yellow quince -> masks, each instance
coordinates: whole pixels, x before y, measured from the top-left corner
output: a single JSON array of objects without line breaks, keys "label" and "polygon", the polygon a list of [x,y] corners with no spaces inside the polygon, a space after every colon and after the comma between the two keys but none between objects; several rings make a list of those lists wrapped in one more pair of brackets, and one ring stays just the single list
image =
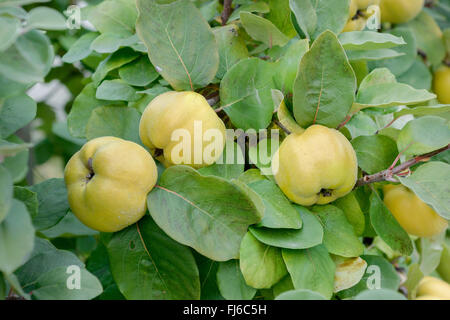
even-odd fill
[{"label": "yellow quince", "polygon": [[171,91],[162,94],[153,99],[146,108],[141,118],[139,130],[142,142],[155,154],[158,148],[162,150],[162,155],[155,156],[167,167],[178,164],[188,165],[194,168],[200,168],[214,163],[221,155],[225,146],[226,130],[225,125],[203,96],[194,92],[178,92]]},{"label": "yellow quince", "polygon": [[70,159],[65,168],[64,177],[68,193],[68,198],[71,210],[80,221],[90,228],[103,232],[116,232],[138,221],[146,213],[146,201],[147,195],[153,188],[157,180],[157,170],[155,162],[149,153],[138,144],[115,137],[101,137],[89,141]]},{"label": "yellow quince", "polygon": [[429,206],[419,198],[411,191],[402,185],[389,185],[391,184],[383,186],[384,196],[384,203],[405,231],[412,235],[420,237],[430,237],[440,233],[447,228],[448,224],[446,220],[441,217]]},{"label": "yellow quince", "polygon": [[450,300],[450,285],[446,282],[440,279],[433,277],[429,276],[425,276],[420,282],[417,288],[417,296],[418,296],[417,300]]},{"label": "yellow quince", "polygon": [[424,0],[381,0],[380,6],[381,12],[381,22],[388,22],[398,24],[407,22],[415,18],[421,11],[424,5]]},{"label": "yellow quince", "polygon": [[309,206],[315,204],[326,204],[346,195],[352,190],[356,182],[358,169],[356,154],[352,146],[341,132],[321,125],[312,125],[302,133],[292,133],[284,140],[272,160],[272,172],[277,183],[286,196],[292,201],[300,205]]},{"label": "yellow quince", "polygon": [[434,73],[433,82],[433,89],[436,94],[438,99],[440,103],[445,104],[450,104],[450,67],[443,65]]}]

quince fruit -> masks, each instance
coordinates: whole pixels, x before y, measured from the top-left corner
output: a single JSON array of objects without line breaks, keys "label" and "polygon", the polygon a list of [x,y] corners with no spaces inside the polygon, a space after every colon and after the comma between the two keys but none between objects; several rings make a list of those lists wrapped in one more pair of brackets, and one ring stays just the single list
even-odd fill
[{"label": "quince fruit", "polygon": [[434,73],[433,82],[433,89],[436,94],[438,99],[440,103],[445,104],[450,104],[450,67],[443,65]]},{"label": "quince fruit", "polygon": [[441,217],[429,206],[419,198],[411,191],[402,185],[386,185],[383,187],[384,195],[384,202],[386,206],[394,216],[403,229],[410,234],[420,237],[430,237],[440,233],[446,229],[448,225],[447,221]]},{"label": "quince fruit", "polygon": [[154,160],[146,150],[138,144],[115,137],[101,137],[89,141],[70,159],[65,168],[64,177],[67,188],[70,208],[80,221],[90,228],[103,232],[116,232],[138,221],[146,213],[146,199],[148,194],[154,186],[157,180],[157,169]]},{"label": "quince fruit", "polygon": [[202,95],[194,92],[178,92],[172,91],[161,94],[151,101],[144,111],[140,121],[140,137],[143,143],[151,150],[152,154],[157,153],[157,149],[163,150],[161,155],[154,156],[167,167],[178,164],[188,165],[194,168],[200,168],[214,163],[222,154],[225,144],[226,129],[224,124]]},{"label": "quince fruit", "polygon": [[350,4],[349,19],[342,32],[360,31],[364,29],[368,19],[375,13],[367,9],[373,5],[379,5],[380,0],[352,0]]},{"label": "quince fruit", "polygon": [[295,203],[306,206],[329,203],[351,192],[356,182],[358,170],[356,154],[352,146],[341,132],[321,125],[312,125],[302,133],[292,133],[282,142],[272,161],[272,169],[276,182],[287,197]]},{"label": "quince fruit", "polygon": [[440,279],[433,277],[429,276],[425,276],[420,282],[417,288],[417,296],[418,296],[417,300],[450,300],[450,285],[446,282]]},{"label": "quince fruit", "polygon": [[407,22],[415,18],[421,11],[424,5],[424,0],[381,0],[380,6],[381,12],[381,22],[388,22],[398,24]]}]

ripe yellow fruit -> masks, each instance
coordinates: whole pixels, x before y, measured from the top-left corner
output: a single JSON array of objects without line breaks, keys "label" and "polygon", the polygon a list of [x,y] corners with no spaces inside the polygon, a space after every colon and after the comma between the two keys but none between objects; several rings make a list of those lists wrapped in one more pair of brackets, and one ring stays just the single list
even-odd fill
[{"label": "ripe yellow fruit", "polygon": [[342,32],[360,31],[364,29],[367,21],[374,12],[368,12],[368,8],[372,5],[379,5],[380,0],[352,0],[350,4],[349,19]]},{"label": "ripe yellow fruit", "polygon": [[380,4],[380,0],[353,0],[351,1],[356,1],[357,8],[360,10],[364,10],[368,8],[369,6],[374,5],[378,5]]},{"label": "ripe yellow fruit", "polygon": [[346,195],[352,190],[356,182],[358,169],[356,154],[351,144],[339,131],[320,125],[312,125],[303,133],[292,133],[283,141],[279,149],[275,154],[272,163],[272,171],[276,181],[281,189],[290,200],[298,204],[308,206],[315,204],[326,204]]},{"label": "ripe yellow fruit", "polygon": [[147,195],[153,188],[157,180],[157,170],[155,162],[149,153],[138,144],[115,137],[100,137],[87,142],[78,152],[74,154],[65,167],[64,177],[68,193],[68,198],[71,210],[79,220],[89,227],[102,232],[116,232],[138,221],[146,213],[146,201]]},{"label": "ripe yellow fruit", "polygon": [[152,100],[145,110],[140,121],[140,137],[143,143],[154,153],[156,149],[163,149],[163,156],[157,157],[166,167],[178,164],[188,165],[194,168],[200,168],[212,164],[221,156],[225,143],[226,128],[223,122],[201,94],[193,92],[178,92],[171,91],[162,94]]},{"label": "ripe yellow fruit", "polygon": [[417,296],[422,298],[422,300],[426,300],[422,297],[428,297],[430,296],[438,298],[441,300],[450,300],[450,285],[444,281],[440,279],[429,276],[425,276],[420,282],[417,288]]},{"label": "ripe yellow fruit", "polygon": [[425,295],[423,296],[418,297],[414,300],[443,300],[440,298],[435,296],[429,295]]},{"label": "ripe yellow fruit", "polygon": [[436,94],[438,99],[440,103],[445,104],[450,104],[450,67],[442,65],[434,74],[433,83],[433,89]]},{"label": "ripe yellow fruit", "polygon": [[383,187],[384,195],[384,203],[405,231],[412,235],[423,237],[430,237],[444,231],[448,225],[447,221],[441,217],[429,206],[419,198],[411,191],[402,185],[387,185]]},{"label": "ripe yellow fruit", "polygon": [[415,18],[421,11],[424,5],[424,0],[381,0],[380,6],[381,12],[381,22],[388,22],[398,24],[407,22]]},{"label": "ripe yellow fruit", "polygon": [[366,23],[366,19],[365,19],[361,17],[357,17],[359,18],[352,20],[354,19],[349,20],[342,31],[342,32],[361,31],[364,29]]}]

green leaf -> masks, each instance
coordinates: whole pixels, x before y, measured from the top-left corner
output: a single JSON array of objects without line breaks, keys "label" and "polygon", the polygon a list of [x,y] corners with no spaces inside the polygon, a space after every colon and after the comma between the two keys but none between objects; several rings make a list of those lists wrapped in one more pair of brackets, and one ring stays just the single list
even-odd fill
[{"label": "green leaf", "polygon": [[307,38],[314,39],[318,38],[321,33],[328,30],[338,35],[343,29],[348,20],[349,10],[349,1],[335,0],[318,0],[314,1],[310,0],[289,0],[290,7],[294,14],[298,25],[306,36]]},{"label": "green leaf", "polygon": [[450,125],[447,120],[436,116],[425,116],[409,122],[404,126],[399,135],[397,141],[398,150],[402,152],[407,158],[408,157],[424,154],[439,149],[448,145],[450,140]]},{"label": "green leaf", "polygon": [[360,136],[370,136],[375,134],[378,129],[376,122],[368,115],[362,112],[357,112],[345,126],[349,131],[353,139],[354,139]]},{"label": "green leaf", "polygon": [[385,33],[381,33],[370,31],[355,31],[351,32],[347,32],[341,33],[338,37],[341,44],[345,50],[366,50],[387,49],[398,46],[406,44],[402,37],[395,36],[391,34]]},{"label": "green leaf", "polygon": [[428,275],[435,271],[439,265],[443,251],[445,242],[445,232],[431,237],[424,238],[420,238],[420,269],[424,274]]},{"label": "green leaf", "polygon": [[361,236],[363,234],[365,227],[365,218],[354,191],[341,198],[337,199],[334,203],[335,207],[336,206],[344,212],[348,221],[353,227],[357,236]]},{"label": "green leaf", "polygon": [[[293,108],[296,121],[303,127],[307,127],[313,124],[320,124],[330,127],[336,127],[342,122],[348,113],[352,105],[356,88],[356,80],[355,75],[346,57],[345,52],[334,34],[329,31],[325,31],[313,44],[311,48],[302,58],[298,74],[294,84]],[[339,101],[338,105],[335,101]]]},{"label": "green leaf", "polygon": [[[219,63],[219,68],[216,75],[217,78],[222,79],[223,77],[230,68],[238,62],[248,57],[249,55],[247,47],[243,38],[239,33],[239,27],[233,24],[232,24],[221,27],[213,28],[213,32],[217,41],[220,60]],[[264,3],[253,3],[256,4],[262,4],[267,5]],[[237,11],[235,10],[233,13]]]},{"label": "green leaf", "polygon": [[416,40],[413,33],[409,30],[403,27],[399,27],[391,30],[387,33],[377,33],[381,35],[381,34],[394,37],[395,36],[404,39],[405,45],[400,46],[392,49],[402,55],[398,57],[391,59],[385,59],[369,63],[370,69],[385,67],[389,69],[395,76],[400,75],[407,71],[413,64],[417,56],[417,49]]},{"label": "green leaf", "polygon": [[135,224],[115,234],[107,246],[111,265],[112,273],[122,294],[128,299],[151,300],[180,299],[191,300],[200,298],[200,286],[199,273],[193,256],[189,248],[181,245],[170,238],[159,228],[151,218],[147,217]]},{"label": "green leaf", "polygon": [[148,49],[150,61],[161,74],[165,80],[169,82],[175,90],[193,90],[199,87],[204,87],[212,81],[218,69],[219,63],[219,56],[217,43],[209,25],[200,12],[190,1],[174,1],[170,3],[161,4],[155,1],[137,0],[139,15],[136,25],[137,33]]},{"label": "green leaf", "polygon": [[292,93],[295,79],[298,71],[300,62],[303,56],[309,49],[309,45],[307,40],[294,40],[289,44],[285,53],[277,62],[277,71],[274,77],[274,81],[277,89],[281,90],[284,93]]},{"label": "green leaf", "polygon": [[412,243],[407,233],[400,225],[384,204],[375,189],[370,197],[370,218],[372,226],[381,239],[395,251],[397,251],[405,255],[410,255],[413,250]]},{"label": "green leaf", "polygon": [[293,250],[283,249],[282,254],[293,283],[295,289],[305,289],[314,291],[320,293],[325,299],[330,299],[333,293],[334,283],[335,265],[324,245],[319,245],[314,247],[302,250]]},{"label": "green leaf", "polygon": [[[28,171],[29,149],[24,149],[13,156],[7,157],[4,159],[2,164],[9,172],[14,183],[18,183],[25,178]],[[6,139],[11,142],[18,143],[24,143],[21,139],[14,135]]]},{"label": "green leaf", "polygon": [[51,46],[50,41],[44,34],[35,30],[29,32],[20,36],[13,45],[3,52],[0,56],[0,73],[7,78],[20,83],[28,83],[42,81],[45,76],[49,71],[54,57],[53,47]]},{"label": "green leaf", "polygon": [[27,95],[25,94],[21,94],[16,96],[8,98],[2,102],[0,100],[0,138],[5,138],[16,132],[19,129],[25,126],[35,118],[36,114],[36,102]]},{"label": "green leaf", "polygon": [[392,49],[379,49],[377,50],[357,50],[353,51],[353,50],[346,51],[347,56],[349,61],[355,62],[362,61],[376,61],[386,59],[390,59],[400,57],[404,55]]},{"label": "green leaf", "polygon": [[97,89],[96,94],[96,98],[99,100],[114,100],[131,101],[135,101],[139,99],[139,95],[137,94],[135,89],[122,80],[120,79],[115,79],[113,80],[104,80]]},{"label": "green leaf", "polygon": [[240,13],[243,12],[269,13],[270,9],[268,4],[264,2],[250,2],[239,6],[234,9],[228,20],[228,23],[238,19],[240,18]]},{"label": "green leaf", "polygon": [[81,60],[87,57],[92,53],[92,49],[90,47],[92,42],[97,38],[99,34],[95,32],[90,32],[83,35],[79,38],[71,45],[69,50],[66,52],[62,58],[62,61],[68,63],[73,63]]},{"label": "green leaf", "polygon": [[331,205],[325,205],[323,206],[313,206],[312,211],[317,214],[317,215],[320,220],[324,230],[323,243],[330,253],[344,257],[356,257],[360,255],[364,252],[364,245],[359,241],[351,224],[348,222],[344,213],[341,209]]},{"label": "green leaf", "polygon": [[29,190],[36,193],[39,202],[38,213],[37,215],[32,217],[33,221],[33,224],[38,231],[46,229],[56,224],[66,215],[69,208],[67,197],[67,190],[63,179],[50,179],[30,187]]},{"label": "green leaf", "polygon": [[227,300],[252,300],[257,290],[247,285],[240,269],[239,260],[231,260],[229,261],[220,263],[217,272],[217,283],[221,293]]},{"label": "green leaf", "polygon": [[45,236],[50,239],[52,238],[65,237],[77,237],[93,235],[97,235],[98,232],[86,226],[70,211],[57,223],[57,224],[47,229],[39,231]]},{"label": "green leaf", "polygon": [[256,205],[247,194],[239,187],[221,178],[210,176],[203,176],[193,169],[186,166],[175,166],[166,169],[160,178],[159,183],[148,196],[147,203],[150,213],[154,220],[167,234],[180,243],[190,246],[202,254],[213,260],[224,261],[234,258],[238,258],[240,245],[249,225],[260,221],[261,217]]},{"label": "green leaf", "polygon": [[[297,35],[296,31],[291,20],[291,11],[289,5],[289,0],[269,0],[268,2],[270,11],[264,16],[270,21],[282,32],[287,36],[291,38]],[[263,1],[258,3],[264,3]]]},{"label": "green leaf", "polygon": [[119,69],[119,75],[124,81],[130,85],[137,86],[145,86],[157,79],[159,75],[153,66],[150,62],[147,56],[142,56],[134,61],[124,66]]},{"label": "green leaf", "polygon": [[67,118],[67,122],[69,131],[72,136],[78,138],[86,138],[86,127],[93,111],[95,108],[102,106],[110,105],[114,103],[113,101],[101,100],[96,99],[96,87],[94,83],[90,83],[85,86],[78,96],[74,100],[71,110]]},{"label": "green leaf", "polygon": [[270,139],[262,139],[255,145],[249,142],[249,150],[248,152],[250,163],[258,167],[265,176],[270,180],[274,181],[271,165],[273,157],[279,147],[279,140],[271,137]]},{"label": "green leaf", "polygon": [[10,174],[4,166],[0,164],[0,224],[7,215],[11,207],[13,198],[13,182]]},{"label": "green leaf", "polygon": [[139,54],[130,48],[123,48],[116,52],[115,52],[109,56],[99,64],[95,72],[92,76],[93,82],[97,87],[101,82],[107,75],[111,71],[116,69],[131,62],[140,56]]},{"label": "green leaf", "polygon": [[305,289],[297,289],[299,290],[295,290],[287,291],[277,296],[275,300],[326,300],[321,294],[314,291],[309,290]]},{"label": "green leaf", "polygon": [[206,167],[201,168],[198,170],[201,174],[206,176],[210,175],[220,177],[227,179],[236,179],[244,172],[245,162],[244,156],[241,149],[239,145],[233,141],[227,139],[225,148],[220,158],[213,165]]},{"label": "green leaf", "polygon": [[219,262],[211,260],[193,251],[199,271],[201,287],[201,300],[224,300],[224,298],[221,294],[218,287],[217,282],[217,273]]},{"label": "green leaf", "polygon": [[38,213],[38,208],[39,204],[38,200],[37,195],[36,193],[30,190],[25,187],[18,186],[14,186],[14,198],[24,203],[27,208],[28,213],[30,214],[31,218],[35,217]]},{"label": "green leaf", "polygon": [[21,22],[17,17],[0,16],[0,52],[1,52],[9,48],[16,40],[20,33],[21,29]]},{"label": "green leaf", "polygon": [[406,27],[413,31],[415,37],[417,42],[417,47],[423,51],[427,55],[427,60],[431,65],[435,67],[440,65],[445,56],[446,52],[444,44],[442,37],[442,32],[436,22],[434,18],[428,14],[425,10],[422,10],[420,14],[416,18],[405,24],[405,28]]},{"label": "green leaf", "polygon": [[5,140],[0,140],[0,156],[4,156],[8,157],[9,156],[13,156],[31,147],[32,146],[31,144],[21,143],[20,144],[16,143],[9,142]]},{"label": "green leaf", "polygon": [[34,8],[28,12],[27,27],[28,29],[32,29],[37,28],[35,29],[54,30],[66,30],[66,18],[58,11],[52,8],[40,6]]},{"label": "green leaf", "polygon": [[103,1],[88,13],[88,20],[94,25],[96,29],[102,33],[106,33],[109,32],[124,35],[131,35],[134,33],[134,29],[138,13],[136,7],[134,0],[106,0],[108,1]]},{"label": "green leaf", "polygon": [[17,200],[13,200],[8,214],[4,220],[0,224],[0,271],[4,272],[7,274],[11,273],[23,264],[26,258],[33,248],[34,230],[30,217],[24,204]]},{"label": "green leaf", "polygon": [[232,122],[235,126],[244,130],[251,129],[257,130],[267,128],[270,124],[274,109],[271,89],[275,88],[272,78],[275,70],[274,65],[270,63],[257,58],[250,58],[241,61],[234,65],[225,75],[220,86],[220,96],[221,106],[230,118]]},{"label": "green leaf", "polygon": [[433,77],[428,67],[420,57],[417,57],[413,64],[408,70],[397,77],[398,82],[407,84],[417,89],[424,89],[430,91],[432,86],[432,79]]},{"label": "green leaf", "polygon": [[302,221],[297,211],[276,184],[268,180],[261,180],[249,184],[249,187],[259,194],[263,200],[265,208],[263,220],[257,225],[261,227],[293,229],[300,229],[302,226]]},{"label": "green leaf", "polygon": [[113,136],[138,143],[140,143],[138,128],[139,128],[140,114],[136,109],[127,107],[117,107],[110,106],[106,107],[99,107],[93,110],[93,111],[86,126],[86,138],[89,140],[99,137],[106,136]]},{"label": "green leaf", "polygon": [[371,136],[360,136],[351,141],[353,147],[356,153],[358,161],[358,166],[363,170],[369,174],[373,174],[386,169],[393,163],[398,153],[397,146],[394,140],[386,136],[380,135],[373,135]]},{"label": "green leaf", "polygon": [[[86,270],[83,263],[71,252],[57,249],[47,240],[35,237],[34,248],[28,261],[16,271],[16,274],[26,292],[32,292],[33,298],[38,299],[53,300],[57,299],[66,300],[85,300],[92,299],[99,295],[102,291],[102,287],[98,279]],[[75,277],[79,276],[80,281],[80,285],[79,289],[70,289],[67,283],[76,284],[76,281],[72,282],[71,276]]]},{"label": "green leaf", "polygon": [[360,257],[368,263],[364,275],[358,284],[348,289],[339,292],[338,295],[340,298],[345,299],[353,297],[364,290],[371,289],[374,291],[378,291],[378,289],[383,289],[398,290],[400,283],[400,277],[392,264],[383,257],[374,255],[364,255]]},{"label": "green leaf", "polygon": [[407,300],[406,297],[398,292],[391,290],[383,289],[379,289],[377,290],[367,290],[360,293],[353,299],[356,300]]},{"label": "green leaf", "polygon": [[450,220],[450,199],[448,196],[448,182],[450,178],[450,165],[442,162],[429,162],[418,167],[410,177],[398,177],[401,183],[411,190],[423,201],[429,205],[440,215],[445,219]]},{"label": "green leaf", "polygon": [[91,42],[90,49],[91,49],[99,53],[112,53],[116,51],[123,46],[132,46],[137,44],[139,40],[136,35],[129,36],[129,35],[118,34],[111,32],[106,32],[108,33],[103,33],[99,35],[96,39]]},{"label": "green leaf", "polygon": [[290,229],[276,229],[268,228],[250,227],[250,231],[254,237],[263,243],[271,246],[290,249],[303,249],[313,247],[322,243],[323,239],[323,229],[317,217],[306,209],[302,207],[295,205],[295,207],[300,215],[303,225],[300,230]]},{"label": "green leaf", "polygon": [[284,34],[270,21],[257,15],[253,14],[249,12],[241,12],[240,15],[241,22],[243,26],[246,31],[253,39],[261,42],[265,44],[270,47],[277,46],[284,46],[290,39]]},{"label": "green leaf", "polygon": [[240,268],[247,284],[254,288],[270,288],[288,274],[283,260],[281,250],[278,248],[268,246],[258,241],[252,234],[248,232],[242,241],[240,251]]}]

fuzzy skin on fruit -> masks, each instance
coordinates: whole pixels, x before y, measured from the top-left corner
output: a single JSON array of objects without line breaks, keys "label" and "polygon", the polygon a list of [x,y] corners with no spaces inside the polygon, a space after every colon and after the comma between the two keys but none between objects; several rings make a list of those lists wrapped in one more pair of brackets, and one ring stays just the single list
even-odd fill
[{"label": "fuzzy skin on fruit", "polygon": [[440,279],[429,276],[425,276],[420,282],[417,288],[417,297],[428,297],[430,296],[438,298],[441,300],[450,300],[450,284]]},{"label": "fuzzy skin on fruit", "polygon": [[75,216],[88,227],[103,232],[116,232],[136,222],[143,217],[146,211],[146,198],[156,183],[158,174],[155,162],[149,153],[138,144],[115,137],[101,137],[89,141],[70,159],[65,168],[64,178],[67,188],[70,207]]},{"label": "fuzzy skin on fruit", "polygon": [[[146,108],[140,120],[140,137],[142,141],[152,152],[156,149],[163,149],[163,157],[156,157],[167,167],[176,164],[181,164],[188,165],[194,168],[200,168],[214,163],[221,155],[223,151],[223,146],[220,152],[213,152],[213,158],[205,161],[203,155],[199,161],[194,161],[194,141],[195,137],[194,130],[194,121],[200,121],[202,126],[202,131],[200,132],[202,144],[201,149],[202,154],[211,142],[202,140],[203,135],[210,129],[215,129],[221,133],[222,139],[219,143],[225,146],[226,129],[224,124],[202,95],[191,91],[183,92],[170,91],[162,94],[153,99]],[[172,135],[176,129],[183,129],[187,130],[192,138],[190,143],[191,151],[190,161],[173,161],[172,156],[172,151],[176,150],[180,144],[180,140],[172,141]]]},{"label": "fuzzy skin on fruit", "polygon": [[445,104],[450,104],[450,67],[442,65],[434,74],[433,81],[433,89],[436,94],[438,99],[440,103]]},{"label": "fuzzy skin on fruit", "polygon": [[415,18],[421,11],[424,5],[424,0],[381,0],[380,6],[381,12],[381,22],[388,22],[398,24],[407,22]]},{"label": "fuzzy skin on fruit", "polygon": [[429,206],[419,198],[411,191],[402,185],[386,185],[383,187],[384,195],[384,202],[386,206],[394,216],[399,223],[407,233],[420,237],[430,237],[438,234],[444,231],[448,225],[447,221],[441,217]]},{"label": "fuzzy skin on fruit", "polygon": [[308,206],[315,204],[326,204],[346,195],[352,190],[356,182],[358,169],[356,154],[351,144],[339,131],[320,125],[312,125],[302,134],[294,133],[289,135],[283,142],[273,158],[272,169],[276,181],[281,189],[290,200],[298,204]]}]

